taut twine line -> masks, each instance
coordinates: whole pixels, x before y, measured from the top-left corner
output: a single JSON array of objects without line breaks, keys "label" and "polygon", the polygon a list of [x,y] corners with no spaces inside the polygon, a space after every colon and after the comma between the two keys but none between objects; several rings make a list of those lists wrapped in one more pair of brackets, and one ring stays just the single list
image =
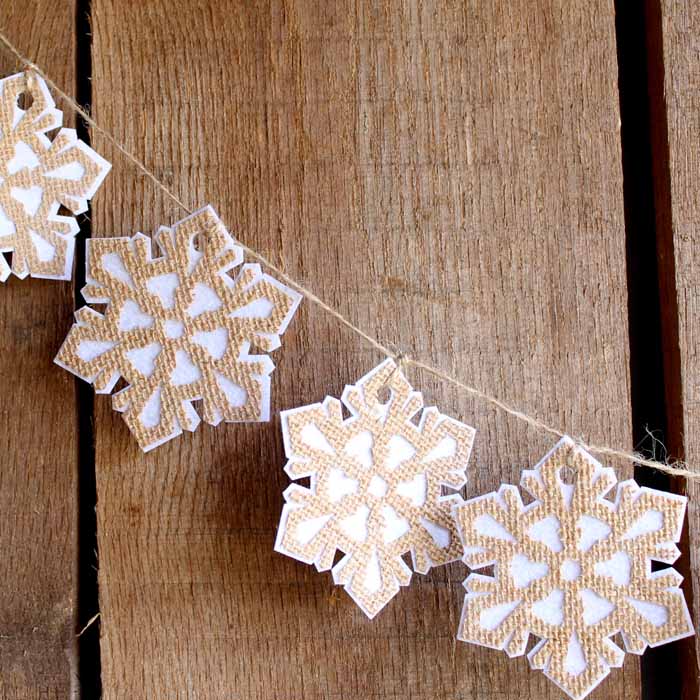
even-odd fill
[{"label": "taut twine line", "polygon": [[[249,255],[272,270],[290,286],[383,354],[394,359],[399,367],[413,366],[462,389],[469,394],[486,402],[535,429],[561,438],[565,435],[562,431],[459,379],[448,374],[441,369],[416,359],[401,351],[396,352],[355,325],[351,321],[273,263],[265,256],[237,240],[237,244]],[[0,29],[0,42],[26,69],[40,75],[52,89],[90,126],[104,137],[129,161],[171,200],[190,215],[194,210],[188,206],[137,157],[128,150],[109,132],[98,124],[78,102],[64,91],[38,66],[19,51]],[[700,473],[692,470],[682,461],[667,463],[645,458],[639,453],[605,446],[591,445],[577,438],[578,445],[589,452],[623,459],[645,467],[652,468],[671,476],[694,480],[700,480]]]}]

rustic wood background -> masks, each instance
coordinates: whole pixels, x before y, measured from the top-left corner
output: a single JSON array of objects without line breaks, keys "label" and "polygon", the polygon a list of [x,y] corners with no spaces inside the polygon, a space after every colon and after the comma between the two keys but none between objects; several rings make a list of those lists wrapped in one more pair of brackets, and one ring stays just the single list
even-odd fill
[{"label": "rustic wood background", "polygon": [[[91,104],[94,117],[193,207],[212,203],[235,235],[265,254],[369,332],[589,441],[632,449],[640,430],[635,407],[653,376],[636,386],[630,381],[630,357],[657,342],[664,356],[666,442],[672,453],[700,466],[700,296],[697,291],[700,160],[700,7],[663,0],[642,3],[648,73],[652,183],[649,224],[656,236],[659,275],[643,282],[662,300],[658,319],[649,311],[643,338],[628,321],[636,304],[629,257],[639,254],[629,184],[640,174],[624,168],[615,9],[612,0],[387,1],[234,0],[1,0],[0,28],[69,93]],[[0,441],[0,547],[4,580],[0,590],[0,698],[18,700],[81,698],[190,700],[531,699],[563,695],[526,661],[454,641],[467,568],[458,563],[418,577],[371,624],[328,575],[272,552],[286,483],[277,411],[337,393],[381,360],[374,350],[311,304],[305,303],[274,357],[274,420],[264,425],[203,427],[143,456],[105,396],[92,397],[51,361],[71,323],[75,292],[68,283],[13,279],[0,289]],[[478,428],[467,496],[513,481],[551,446],[553,440],[413,369],[408,376],[432,402]],[[98,134],[91,143],[115,165],[82,227],[94,237],[149,232],[184,215]],[[600,700],[653,697],[659,659],[663,659],[665,696],[698,697],[695,639],[643,657],[630,656],[590,697]],[[697,603],[700,516],[697,487],[690,491],[686,594]],[[18,65],[2,52],[2,74],[16,71]],[[98,610],[101,616],[81,637],[77,634]]]}]

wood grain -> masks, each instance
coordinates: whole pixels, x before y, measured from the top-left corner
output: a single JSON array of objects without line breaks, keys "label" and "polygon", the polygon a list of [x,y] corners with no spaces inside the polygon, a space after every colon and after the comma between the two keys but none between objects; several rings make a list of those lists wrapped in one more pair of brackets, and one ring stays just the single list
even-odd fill
[{"label": "wood grain", "polygon": [[[3,389],[0,399],[0,551],[2,555],[0,598],[0,697],[15,700],[64,700],[77,694],[77,657],[75,641],[75,624],[77,585],[77,417],[74,379],[53,364],[53,358],[72,321],[73,289],[70,282],[12,278],[0,287],[0,373]],[[75,91],[75,3],[40,0],[30,3],[3,3],[2,28],[20,50],[35,58],[67,92]],[[0,73],[4,76],[18,71],[19,67],[3,50],[0,56]],[[74,125],[74,116],[66,110],[64,124]]]},{"label": "wood grain", "polygon": [[[622,185],[613,8],[611,2],[569,3],[547,1],[332,3],[309,0],[240,2],[92,0],[94,116],[193,207],[212,202],[237,237],[266,254],[368,331],[588,440],[631,448]],[[104,698],[111,700],[144,697],[173,700],[423,698],[559,698],[558,690],[523,659],[454,642],[466,570],[460,563],[418,577],[371,623],[326,575],[271,551],[286,484],[277,410],[335,395],[382,359],[361,341],[307,302],[286,335],[273,382],[274,420],[268,425],[204,427],[143,456],[104,396],[96,401],[96,453]],[[428,401],[478,428],[467,494],[486,492],[504,481],[514,482],[554,441],[420,373],[410,373]],[[118,163],[93,214],[97,235],[149,232],[184,215],[96,135],[95,146]],[[623,669],[606,680],[593,698],[639,698],[638,660],[628,656]]]},{"label": "wood grain", "polygon": [[[646,3],[652,100],[655,197],[664,339],[666,399],[669,425],[669,450],[671,455],[685,459],[696,470],[700,469],[700,306],[698,291],[700,268],[700,205],[698,201],[698,184],[700,178],[700,60],[697,49],[697,37],[700,33],[700,7],[662,0]],[[688,494],[687,536],[680,568],[686,576],[685,589],[695,625],[700,618],[700,485],[696,482],[677,482],[678,491]],[[697,698],[700,694],[700,651],[696,637],[683,641],[683,698]]]}]

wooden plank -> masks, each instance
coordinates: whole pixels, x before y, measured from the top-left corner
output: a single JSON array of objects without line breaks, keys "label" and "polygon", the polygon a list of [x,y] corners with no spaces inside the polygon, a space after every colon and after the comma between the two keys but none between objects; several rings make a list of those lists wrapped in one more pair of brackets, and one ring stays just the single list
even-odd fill
[{"label": "wooden plank", "polygon": [[[697,50],[697,37],[700,32],[700,9],[695,5],[663,1],[646,3],[650,69],[653,133],[655,198],[664,341],[666,399],[669,427],[668,446],[671,456],[685,459],[696,470],[700,469],[700,317],[698,286],[700,270],[700,206],[697,195],[700,167],[698,144],[700,137],[700,57]],[[679,567],[686,576],[685,589],[695,625],[700,617],[700,484],[680,481],[675,486],[689,496],[686,550]],[[700,651],[696,637],[682,641],[683,698],[697,698],[700,694]]]},{"label": "wooden plank", "polygon": [[[3,561],[3,581],[0,591],[0,698],[30,700],[63,700],[77,695],[77,658],[75,636],[77,589],[77,417],[74,379],[53,365],[53,358],[72,321],[73,291],[71,282],[12,278],[0,287],[0,375],[4,387],[0,399],[0,549]],[[20,50],[46,68],[60,86],[72,94],[75,88],[75,2],[38,1],[30,3],[3,2],[2,29]],[[4,77],[21,69],[3,50],[0,54],[0,71]],[[70,126],[76,121],[68,108],[64,123]]]},{"label": "wooden plank", "polygon": [[[608,2],[564,3],[519,0],[493,3],[327,3],[314,0],[201,3],[128,0],[92,0],[95,116],[193,207],[212,201],[234,233],[313,288],[361,327],[591,441],[631,447],[624,230],[613,7]],[[135,696],[185,698],[554,698],[561,695],[540,673],[530,672],[526,660],[454,642],[466,570],[460,563],[418,577],[371,623],[326,575],[272,552],[286,479],[277,411],[337,394],[382,358],[313,305],[306,302],[275,356],[273,421],[268,425],[204,427],[143,456],[106,399],[97,398],[96,439],[104,697],[108,700]],[[470,496],[518,479],[520,469],[538,459],[554,441],[416,371],[409,374],[428,400],[478,428],[468,490]],[[151,231],[184,215],[129,164],[120,159],[93,217],[98,235]],[[638,661],[630,656],[592,698],[639,697]]]}]

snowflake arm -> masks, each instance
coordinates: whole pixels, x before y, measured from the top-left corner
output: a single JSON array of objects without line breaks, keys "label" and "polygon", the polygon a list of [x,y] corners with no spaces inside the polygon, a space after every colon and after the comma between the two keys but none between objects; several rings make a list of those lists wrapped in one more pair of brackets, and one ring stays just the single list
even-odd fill
[{"label": "snowflake arm", "polygon": [[[612,469],[605,468],[566,437],[532,470],[523,471],[521,486],[535,499],[525,506],[515,486],[501,486],[500,491],[470,500],[456,508],[455,515],[465,549],[464,562],[476,570],[493,565],[493,575],[472,573],[465,582],[467,592],[458,634],[459,639],[506,651],[511,657],[524,654],[530,633],[540,640],[527,656],[532,667],[542,671],[572,698],[584,698],[613,668],[622,664],[624,653],[610,638],[620,631],[626,651],[641,654],[648,645],[657,646],[695,633],[679,584],[682,578],[671,568],[652,573],[652,560],[673,564],[679,554],[675,543],[679,540],[685,509],[685,497],[640,487],[632,480],[618,484],[614,501],[607,498],[617,483]],[[574,473],[574,483],[565,482],[564,472]]]},{"label": "snowflake arm", "polygon": [[258,264],[242,264],[242,249],[236,245],[213,210],[208,206],[170,228],[160,228],[153,240],[139,233],[132,238],[95,239],[89,242],[87,260],[87,284],[82,293],[88,303],[106,305],[103,314],[87,306],[76,313],[76,320],[55,361],[81,378],[93,383],[98,393],[111,393],[120,377],[128,385],[113,396],[113,407],[124,414],[124,419],[144,450],[151,449],[186,430],[195,430],[201,419],[191,403],[202,401],[202,418],[208,423],[269,420],[270,376],[274,366],[267,354],[250,354],[253,346],[265,352],[276,348],[299,303],[300,295],[262,272]]},{"label": "snowflake arm", "polygon": [[[0,281],[5,281],[12,272],[21,279],[28,275],[54,279],[69,279],[71,275],[75,236],[79,227],[74,217],[58,214],[61,205],[73,215],[86,211],[89,198],[93,197],[109,171],[111,165],[77,137],[75,130],[63,127],[51,141],[46,132],[61,126],[62,114],[55,106],[44,80],[35,73],[13,75],[0,81]],[[28,95],[32,100],[31,105],[22,109],[19,105],[21,95]],[[2,253],[12,253],[12,266],[8,265]]]},{"label": "snowflake arm", "polygon": [[[454,504],[462,500],[455,494],[443,495],[443,487],[458,489],[465,483],[465,472],[475,430],[430,408],[424,409],[421,395],[413,389],[393,362],[389,359],[342,393],[342,402],[328,396],[323,403],[282,412],[283,436],[288,461],[285,470],[292,479],[310,477],[309,488],[293,483],[287,490],[275,549],[306,563],[314,563],[319,571],[331,569],[335,583],[343,586],[368,616],[374,617],[411,577],[411,570],[401,558],[410,551],[414,570],[425,574],[431,567],[458,559],[462,550],[451,511]],[[390,399],[384,404],[378,394],[384,386],[390,389]],[[333,566],[336,550],[345,555]],[[343,404],[351,414],[346,420],[343,415]],[[418,424],[411,420],[421,412]]]}]

